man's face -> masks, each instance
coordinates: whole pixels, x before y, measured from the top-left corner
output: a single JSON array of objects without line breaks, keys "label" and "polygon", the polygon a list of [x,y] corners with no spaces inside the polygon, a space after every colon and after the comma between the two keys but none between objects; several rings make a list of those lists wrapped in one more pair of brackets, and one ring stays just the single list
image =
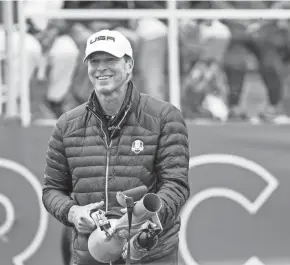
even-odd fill
[{"label": "man's face", "polygon": [[88,59],[88,75],[92,83],[97,94],[109,95],[118,90],[123,86],[127,79],[129,74],[132,72],[133,66],[133,61],[130,59],[126,60],[125,57],[118,58],[108,53],[104,52],[94,52]]}]

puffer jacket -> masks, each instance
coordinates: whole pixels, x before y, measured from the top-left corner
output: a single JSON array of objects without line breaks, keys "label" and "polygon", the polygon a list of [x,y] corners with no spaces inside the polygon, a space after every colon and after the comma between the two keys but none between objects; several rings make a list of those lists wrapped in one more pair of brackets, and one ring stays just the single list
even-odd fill
[{"label": "puffer jacket", "polygon": [[[180,228],[180,221],[179,212],[189,196],[188,172],[189,164],[188,138],[186,126],[180,111],[168,102],[159,101],[147,95],[139,93],[130,81],[126,96],[118,115],[106,127],[106,121],[95,93],[93,92],[88,102],[62,115],[57,122],[49,142],[47,151],[43,192],[43,203],[48,212],[65,225],[73,226],[68,220],[68,213],[71,206],[76,205],[85,205],[103,200],[105,202],[103,210],[120,210],[116,198],[117,191],[123,191],[143,185],[146,185],[149,191],[158,194],[162,202],[162,207],[158,214],[164,230],[159,237],[158,245],[144,257],[143,261],[151,261],[169,255],[172,250],[178,246],[178,232]],[[83,265],[93,265],[100,264],[88,253],[88,235],[80,234],[73,228],[74,264]],[[136,152],[132,146],[135,140],[143,141],[143,147]]]}]

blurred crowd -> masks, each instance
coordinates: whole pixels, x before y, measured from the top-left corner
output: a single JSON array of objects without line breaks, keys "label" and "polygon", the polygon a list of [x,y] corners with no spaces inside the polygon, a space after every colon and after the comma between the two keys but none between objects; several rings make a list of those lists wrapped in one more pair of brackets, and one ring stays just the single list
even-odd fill
[{"label": "blurred crowd", "polygon": [[[289,94],[290,31],[290,21],[284,20],[265,20],[261,19],[249,20],[228,20],[224,19],[219,21],[197,20],[182,20],[180,24],[181,64],[183,103],[185,116],[194,117],[201,115],[224,121],[229,120],[246,120],[256,124],[263,121],[281,124],[288,124],[290,120],[287,114],[285,99]],[[182,3],[182,8],[249,9],[285,9],[290,7],[290,2],[274,1],[213,1],[199,2],[188,1]],[[246,78],[252,75],[259,75],[262,80],[266,94],[267,104],[254,115],[250,115],[248,111],[241,103],[241,96],[244,91]],[[255,82],[251,86],[252,90],[258,89]]]},{"label": "blurred crowd", "polygon": [[[219,121],[240,120],[256,123],[265,121],[276,123],[290,123],[285,106],[285,96],[289,95],[290,29],[290,22],[283,20],[235,20],[179,19],[181,95],[182,112],[186,118],[193,119],[202,117]],[[27,19],[27,29],[23,46],[26,50],[27,58],[27,85],[31,87],[31,92],[42,96],[37,102],[36,118],[57,118],[63,113],[86,101],[92,89],[83,60],[86,38],[96,31],[104,29],[114,29],[122,32],[131,42],[134,52],[135,65],[133,81],[141,91],[159,99],[169,100],[168,67],[168,21],[155,18],[129,19],[130,20],[90,19],[83,20],[47,19],[42,16],[32,16]],[[48,1],[28,0],[24,2],[26,8],[41,12],[65,9],[124,9],[124,12],[131,9],[167,9],[166,1],[66,1],[60,0]],[[231,8],[240,9],[279,9],[289,8],[290,4],[286,1],[177,1],[178,9],[226,9]],[[263,81],[267,97],[267,103],[264,109],[252,116],[240,105],[246,77],[250,73],[259,74]],[[12,64],[14,73],[19,73],[20,59],[17,53],[20,37],[15,19],[13,34],[15,56]],[[5,35],[2,23],[0,27],[1,53]],[[19,87],[19,75],[15,74],[15,87]]]}]

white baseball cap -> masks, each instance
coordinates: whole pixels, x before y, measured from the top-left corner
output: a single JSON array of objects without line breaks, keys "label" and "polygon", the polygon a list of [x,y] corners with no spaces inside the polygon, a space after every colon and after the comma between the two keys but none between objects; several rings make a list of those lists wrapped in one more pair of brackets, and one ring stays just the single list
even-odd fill
[{"label": "white baseball cap", "polygon": [[95,52],[96,52],[100,51],[109,53],[119,58],[124,57],[122,56],[127,55],[133,58],[133,53],[131,45],[128,39],[123,35],[120,32],[112,30],[102,30],[100,31],[95,33],[90,36],[87,41],[84,60],[85,62],[88,57],[88,56]]}]

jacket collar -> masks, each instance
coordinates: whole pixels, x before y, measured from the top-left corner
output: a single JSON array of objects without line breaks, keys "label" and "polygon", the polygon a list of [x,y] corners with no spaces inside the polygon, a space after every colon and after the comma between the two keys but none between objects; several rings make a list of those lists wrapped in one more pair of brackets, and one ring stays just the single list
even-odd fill
[{"label": "jacket collar", "polygon": [[[119,112],[109,124],[109,126],[116,125],[122,123],[123,123],[125,116],[130,112],[134,110],[136,110],[136,108],[139,102],[140,94],[136,88],[134,86],[132,81],[129,81],[127,90],[124,101],[119,111]],[[103,110],[95,92],[96,91],[92,91],[92,92],[87,103],[87,107],[94,111],[97,116],[103,120],[105,119]]]}]

